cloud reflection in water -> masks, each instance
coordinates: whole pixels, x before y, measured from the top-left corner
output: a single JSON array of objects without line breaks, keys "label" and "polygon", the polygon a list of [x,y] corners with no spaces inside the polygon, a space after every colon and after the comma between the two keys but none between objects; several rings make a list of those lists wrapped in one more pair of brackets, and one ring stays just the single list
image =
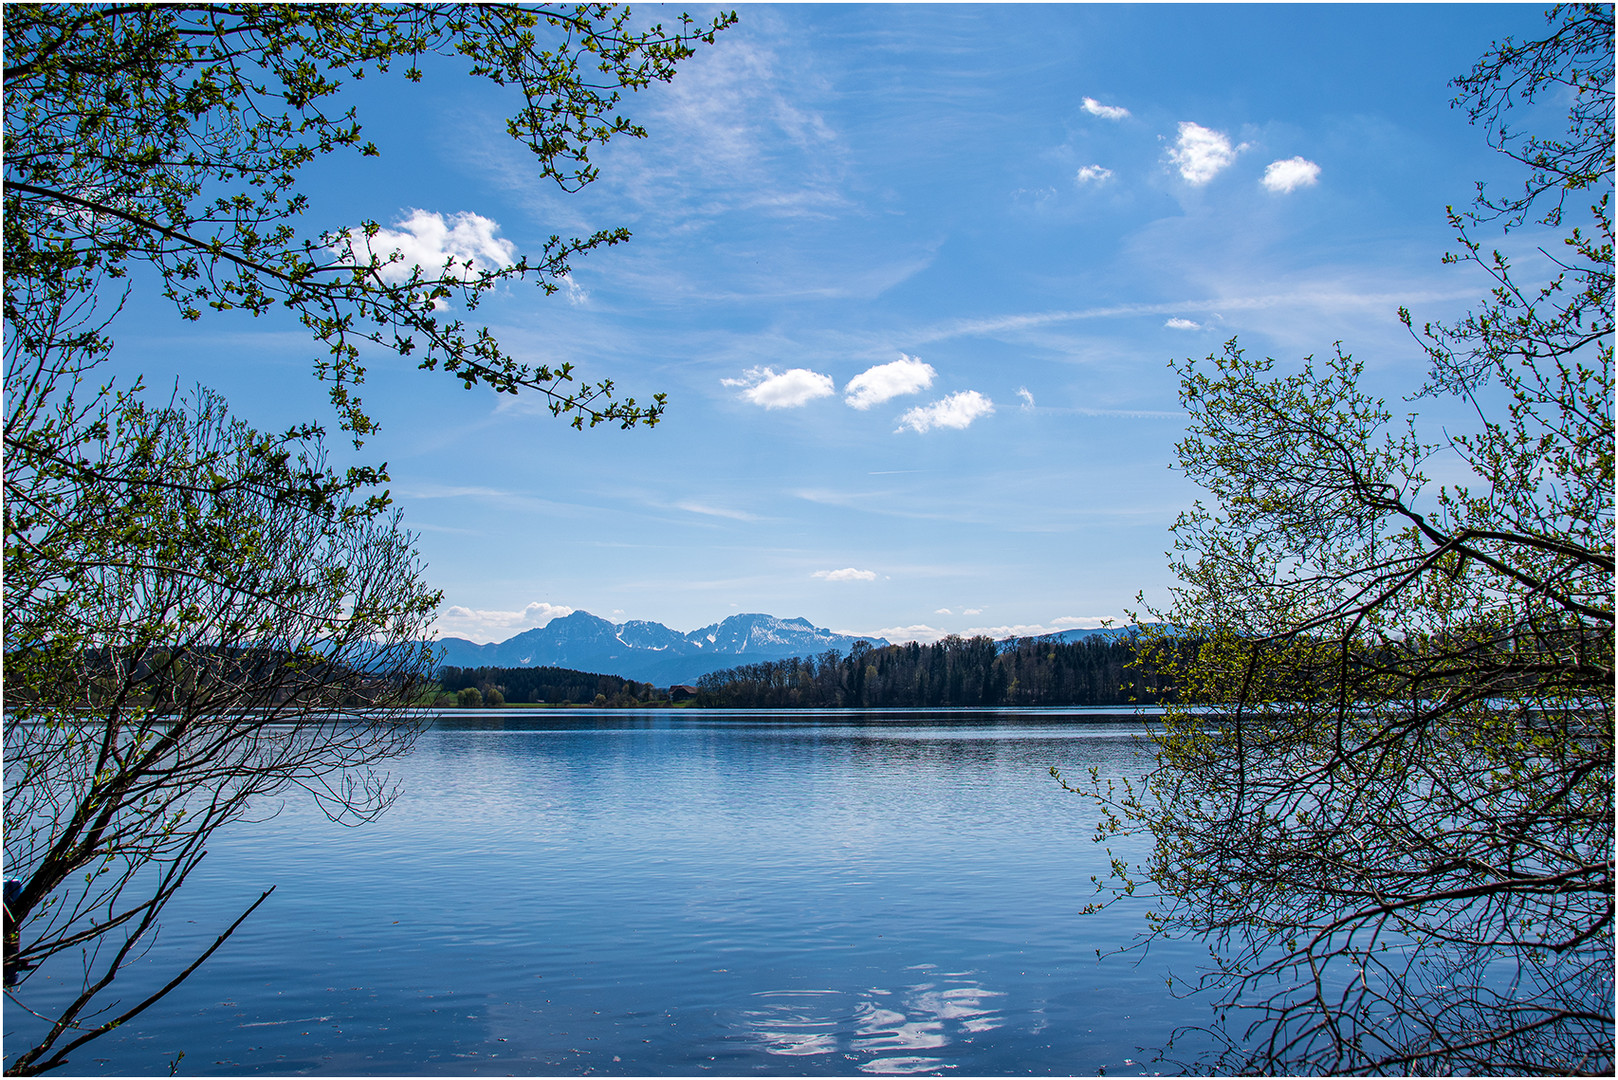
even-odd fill
[{"label": "cloud reflection in water", "polygon": [[863,991],[809,990],[766,991],[755,994],[756,1006],[743,1011],[742,1023],[768,1054],[796,1057],[840,1053],[851,1060],[866,1059],[857,1066],[863,1072],[882,1075],[902,1075],[937,1071],[950,1067],[942,1056],[932,1056],[956,1041],[971,1041],[971,1036],[1001,1027],[1005,1018],[985,1000],[1003,995],[986,989],[967,973],[942,973],[897,992],[875,988]]}]

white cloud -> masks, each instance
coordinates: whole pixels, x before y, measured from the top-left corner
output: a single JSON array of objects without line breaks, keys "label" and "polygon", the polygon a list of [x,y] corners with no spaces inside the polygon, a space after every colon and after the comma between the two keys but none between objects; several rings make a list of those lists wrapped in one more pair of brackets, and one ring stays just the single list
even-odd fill
[{"label": "white cloud", "polygon": [[1164,323],[1165,328],[1180,330],[1198,330],[1202,329],[1202,325],[1192,320],[1179,317],[1175,317],[1168,320]]},{"label": "white cloud", "polygon": [[[369,238],[355,229],[346,244],[330,249],[363,265],[374,255],[381,263],[379,274],[388,282],[404,281],[419,266],[428,277],[444,276],[469,281],[483,271],[507,267],[516,262],[516,245],[498,237],[499,224],[470,211],[454,214],[447,219],[438,213],[415,209],[393,229],[382,228]],[[453,264],[445,272],[446,262]]]},{"label": "white cloud", "polygon": [[930,386],[936,374],[932,366],[916,358],[901,353],[900,360],[872,367],[851,379],[845,387],[845,403],[856,409],[863,410],[894,397],[917,392]]},{"label": "white cloud", "polygon": [[940,640],[947,635],[948,631],[923,624],[883,628],[874,631],[872,636],[884,638],[895,644],[914,642],[929,644]]},{"label": "white cloud", "polygon": [[1014,637],[1038,637],[1071,629],[1084,629],[1099,628],[1109,621],[1098,617],[1060,617],[1047,624],[1020,624],[970,628],[960,632],[962,637],[985,636],[998,640]]},{"label": "white cloud", "polygon": [[[1017,624],[975,627],[953,632],[963,637],[985,636],[995,640],[1019,637],[1038,637],[1073,628],[1098,628],[1110,621],[1099,617],[1060,617],[1047,624]],[[875,631],[873,636],[880,636],[896,643],[915,641],[925,644],[936,642],[953,631],[919,624],[917,625],[885,628]],[[977,609],[967,609],[962,615],[980,614]],[[947,609],[940,609],[939,614],[947,614]],[[1118,620],[1111,620],[1113,625],[1119,625]]]},{"label": "white cloud", "polygon": [[962,637],[984,636],[996,640],[1024,637],[1037,637],[1054,632],[1053,628],[1040,624],[1014,624],[986,627],[975,627],[960,631]]},{"label": "white cloud", "polygon": [[911,409],[900,418],[900,427],[895,431],[902,431],[908,428],[919,433],[924,433],[934,427],[964,429],[980,416],[991,414],[994,410],[992,402],[977,391],[970,390],[956,393],[930,405]]},{"label": "white cloud", "polygon": [[954,613],[948,608],[941,608],[936,610],[934,614],[951,615]]},{"label": "white cloud", "polygon": [[1057,197],[1058,193],[1054,187],[1044,187],[1035,189],[1019,188],[1013,192],[1013,198],[1020,201],[1025,199],[1031,202],[1037,207],[1044,207]]},{"label": "white cloud", "polygon": [[748,369],[740,379],[722,379],[722,385],[743,388],[742,397],[767,409],[799,407],[815,399],[835,394],[832,377],[803,368],[796,368],[780,373],[768,367]]},{"label": "white cloud", "polygon": [[1319,165],[1300,156],[1272,162],[1266,169],[1262,182],[1263,186],[1272,192],[1289,193],[1300,187],[1311,186],[1317,182],[1321,170]]},{"label": "white cloud", "polygon": [[1025,387],[1019,387],[1016,393],[1023,401],[1022,409],[1027,410],[1032,410],[1035,406],[1035,399],[1031,392]]},{"label": "white cloud", "polygon": [[969,609],[964,609],[962,614],[966,616],[974,616],[982,613],[982,609],[978,609],[968,608]]},{"label": "white cloud", "polygon": [[1092,183],[1101,184],[1109,180],[1114,174],[1111,170],[1096,164],[1090,164],[1079,169],[1075,179],[1078,184]]},{"label": "white cloud", "polygon": [[876,572],[849,567],[837,570],[823,570],[814,572],[811,577],[831,581],[874,581],[877,577]]},{"label": "white cloud", "polygon": [[1128,109],[1122,107],[1105,105],[1092,97],[1084,97],[1083,102],[1083,109],[1090,114],[1105,119],[1115,121],[1121,120],[1131,115]]},{"label": "white cloud", "polygon": [[473,609],[457,605],[442,609],[434,625],[441,636],[463,637],[480,643],[504,640],[522,631],[546,625],[551,620],[571,614],[574,608],[542,602],[532,602],[520,611]]},{"label": "white cloud", "polygon": [[569,303],[574,306],[581,306],[589,301],[589,293],[575,282],[571,274],[559,276],[557,280],[564,290]]},{"label": "white cloud", "polygon": [[1235,161],[1236,154],[1246,146],[1234,147],[1224,133],[1205,128],[1193,122],[1181,122],[1178,127],[1179,135],[1176,146],[1169,151],[1169,157],[1185,180],[1194,185],[1204,184]]}]

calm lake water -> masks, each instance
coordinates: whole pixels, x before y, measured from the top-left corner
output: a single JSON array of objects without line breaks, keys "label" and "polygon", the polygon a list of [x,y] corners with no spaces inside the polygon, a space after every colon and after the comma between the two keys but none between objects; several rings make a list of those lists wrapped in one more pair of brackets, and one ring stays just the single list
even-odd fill
[{"label": "calm lake water", "polygon": [[[359,828],[336,826],[297,798],[270,820],[240,824],[222,835],[173,905],[156,946],[126,984],[172,974],[270,884],[277,891],[187,983],[146,1015],[77,1053],[68,1074],[164,1074],[181,1051],[180,1075],[319,1074],[1134,1074],[1161,1070],[1141,1048],[1161,1045],[1176,1024],[1205,1019],[1206,1007],[1169,995],[1164,976],[1196,967],[1195,945],[1098,958],[1140,931],[1143,900],[1081,916],[1107,857],[1090,839],[1096,813],[1049,778],[1051,764],[1076,774],[1138,775],[1147,757],[1139,720],[1126,715],[1029,713],[767,714],[487,711],[441,719],[392,770],[405,792],[383,819]],[[7,1045],[20,1046],[28,1018],[7,1005]]]}]

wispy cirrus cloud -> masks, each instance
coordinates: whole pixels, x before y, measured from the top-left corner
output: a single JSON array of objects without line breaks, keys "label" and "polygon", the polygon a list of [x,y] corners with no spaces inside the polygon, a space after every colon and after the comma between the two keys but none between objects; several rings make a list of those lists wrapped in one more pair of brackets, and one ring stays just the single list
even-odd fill
[{"label": "wispy cirrus cloud", "polygon": [[1261,182],[1266,189],[1279,193],[1289,193],[1301,187],[1311,186],[1317,183],[1321,170],[1319,165],[1300,156],[1288,159],[1275,161],[1268,166]]},{"label": "wispy cirrus cloud", "polygon": [[744,511],[712,506],[687,500],[676,503],[675,508],[690,513],[706,516],[748,522],[754,522],[760,520],[758,515]]},{"label": "wispy cirrus cloud", "polygon": [[810,577],[832,582],[855,581],[875,581],[878,575],[873,571],[849,567],[836,570],[822,570],[813,572]]},{"label": "wispy cirrus cloud", "polygon": [[916,358],[901,353],[901,359],[869,368],[849,381],[845,388],[845,402],[852,408],[864,410],[895,397],[917,392],[930,386],[936,374],[932,366]]},{"label": "wispy cirrus cloud", "polygon": [[990,317],[950,320],[910,332],[909,340],[929,343],[963,337],[984,336],[1033,329],[1067,322],[1160,315],[1176,316],[1180,312],[1244,311],[1302,307],[1340,311],[1376,311],[1414,302],[1432,302],[1471,298],[1474,293],[1463,289],[1413,289],[1407,292],[1360,292],[1349,289],[1313,287],[1259,295],[1218,297],[1157,303],[1118,304],[1091,308],[1033,312]]},{"label": "wispy cirrus cloud", "polygon": [[815,399],[834,395],[835,391],[832,377],[804,368],[795,368],[779,373],[768,367],[754,367],[746,371],[740,379],[721,379],[722,385],[741,389],[741,397],[767,409],[800,407]]},{"label": "wispy cirrus cloud", "polygon": [[1176,420],[1184,418],[1186,413],[1179,411],[1137,409],[1106,409],[1076,407],[1066,410],[1078,416],[1135,419],[1164,420]]},{"label": "wispy cirrus cloud", "polygon": [[1202,329],[1202,325],[1196,321],[1180,317],[1174,317],[1167,320],[1164,324],[1165,328],[1179,330],[1198,330]]},{"label": "wispy cirrus cloud", "polygon": [[955,393],[930,405],[913,408],[900,417],[900,426],[896,431],[912,430],[918,433],[924,433],[936,427],[956,429],[964,429],[981,416],[992,414],[994,410],[992,401],[977,391],[969,390]]},{"label": "wispy cirrus cloud", "polygon": [[576,514],[588,508],[587,503],[568,503],[542,498],[520,490],[471,485],[445,484],[420,481],[401,486],[398,490],[400,497],[412,500],[465,499],[476,505],[553,514]]},{"label": "wispy cirrus cloud", "polygon": [[612,170],[636,200],[646,206],[667,206],[672,199],[696,222],[712,220],[737,208],[775,217],[824,217],[844,210],[848,201],[842,181],[848,151],[820,103],[825,99],[824,81],[766,14],[761,14],[751,37],[727,35],[716,48],[702,50],[680,67],[680,78],[647,93],[651,128],[658,130],[658,138],[632,152],[617,150]]},{"label": "wispy cirrus cloud", "polygon": [[1182,178],[1192,185],[1202,186],[1234,162],[1237,154],[1247,146],[1233,146],[1227,134],[1204,127],[1193,122],[1186,121],[1178,124],[1178,141],[1169,151],[1169,159],[1177,167]]},{"label": "wispy cirrus cloud", "polygon": [[1107,105],[1092,97],[1083,97],[1083,109],[1089,114],[1106,120],[1117,121],[1127,118],[1132,114],[1127,108]]}]

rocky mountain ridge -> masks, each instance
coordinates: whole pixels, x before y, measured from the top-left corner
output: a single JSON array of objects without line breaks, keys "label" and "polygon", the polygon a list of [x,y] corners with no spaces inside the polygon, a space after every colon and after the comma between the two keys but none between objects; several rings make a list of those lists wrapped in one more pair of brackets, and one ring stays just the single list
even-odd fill
[{"label": "rocky mountain ridge", "polygon": [[584,611],[577,611],[501,642],[482,645],[458,637],[439,639],[441,665],[461,667],[519,667],[552,666],[616,675],[659,685],[693,682],[703,674],[755,661],[814,655],[830,649],[845,652],[859,639],[878,647],[889,643],[883,638],[858,638],[817,627],[804,618],[784,619],[760,613],[740,614],[684,634],[656,622],[633,620],[617,624]]}]

